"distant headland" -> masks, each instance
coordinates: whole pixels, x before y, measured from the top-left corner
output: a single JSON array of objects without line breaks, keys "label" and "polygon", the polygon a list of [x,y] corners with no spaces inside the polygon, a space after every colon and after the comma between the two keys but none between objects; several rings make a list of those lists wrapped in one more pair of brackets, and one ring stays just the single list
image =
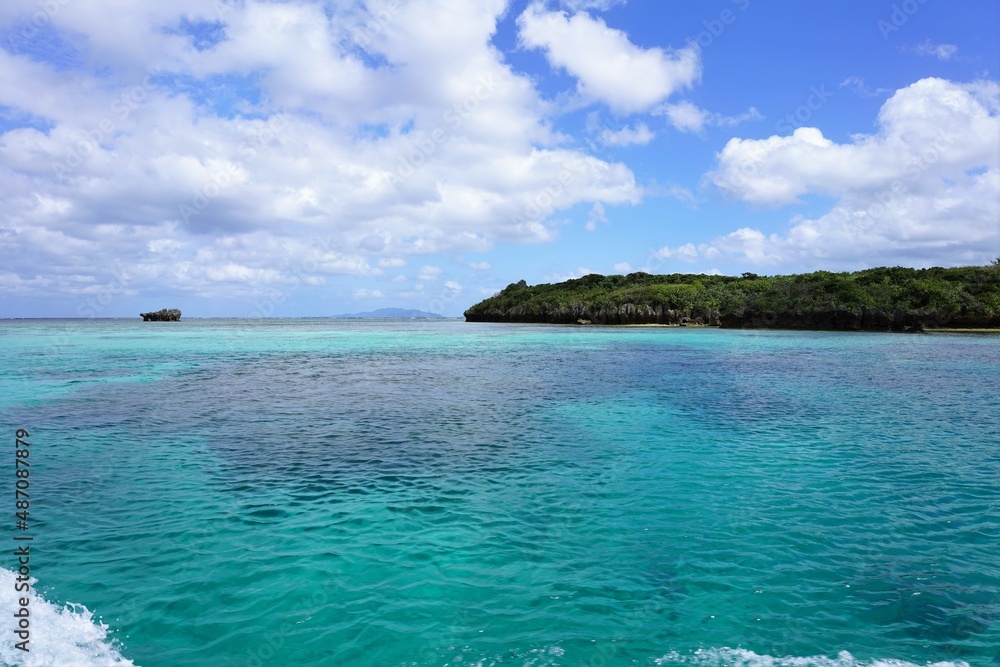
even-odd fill
[{"label": "distant headland", "polygon": [[652,275],[644,272],[607,276],[593,274],[560,283],[529,286],[522,279],[465,311],[466,321],[574,324],[710,326],[729,328],[752,328],[918,332],[933,329],[973,329],[1000,330],[1000,265],[918,269],[898,267],[876,268],[850,273],[815,272],[806,274],[767,276],[745,273],[740,277],[697,274]]},{"label": "distant headland", "polygon": [[381,308],[374,311],[339,315],[336,317],[343,318],[439,318],[443,318],[443,315],[419,310],[394,308]]},{"label": "distant headland", "polygon": [[179,321],[181,317],[181,311],[178,309],[163,309],[154,312],[140,313],[140,315],[144,321]]}]

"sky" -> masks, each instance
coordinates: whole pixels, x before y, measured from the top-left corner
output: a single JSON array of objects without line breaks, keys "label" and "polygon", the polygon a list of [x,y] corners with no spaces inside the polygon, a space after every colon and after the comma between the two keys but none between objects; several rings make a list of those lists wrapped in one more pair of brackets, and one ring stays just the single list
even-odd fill
[{"label": "sky", "polygon": [[0,4],[0,317],[136,317],[138,312],[176,306],[188,317],[276,317],[327,316],[386,307],[414,308],[453,316],[515,281],[554,282],[593,273],[785,273],[901,265],[916,267],[986,264],[1000,255],[1000,6],[996,0],[699,0],[170,0],[3,0]]}]

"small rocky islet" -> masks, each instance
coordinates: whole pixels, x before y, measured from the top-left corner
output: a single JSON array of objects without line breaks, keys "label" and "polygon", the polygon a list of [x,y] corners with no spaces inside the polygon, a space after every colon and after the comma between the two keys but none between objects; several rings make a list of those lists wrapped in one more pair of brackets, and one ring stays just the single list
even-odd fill
[{"label": "small rocky islet", "polygon": [[178,309],[160,309],[162,310],[143,313],[140,314],[144,321],[180,321],[181,317],[181,311]]}]

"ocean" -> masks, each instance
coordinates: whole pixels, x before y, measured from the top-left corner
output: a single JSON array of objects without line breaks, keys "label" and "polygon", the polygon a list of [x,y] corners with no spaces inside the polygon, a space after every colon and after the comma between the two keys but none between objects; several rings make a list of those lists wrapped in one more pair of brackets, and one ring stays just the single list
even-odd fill
[{"label": "ocean", "polygon": [[[120,320],[0,320],[0,438],[9,451],[0,478],[6,507],[4,571],[0,572],[0,662],[6,665],[289,666],[483,667],[616,666],[874,667],[1000,665],[1000,335],[925,335],[479,324],[451,320],[195,319],[172,324]],[[29,652],[18,649],[18,547],[30,543]],[[16,519],[15,488],[30,493],[30,515]]]}]

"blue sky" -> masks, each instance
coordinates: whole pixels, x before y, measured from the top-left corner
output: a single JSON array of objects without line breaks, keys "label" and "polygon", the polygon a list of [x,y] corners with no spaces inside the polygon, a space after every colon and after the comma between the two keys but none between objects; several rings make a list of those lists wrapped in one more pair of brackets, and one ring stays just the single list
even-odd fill
[{"label": "blue sky", "polygon": [[0,15],[0,317],[135,317],[140,310],[177,306],[192,317],[322,316],[385,307],[408,307],[454,315],[513,281],[550,282],[591,273],[783,273],[820,269],[981,264],[1000,256],[1000,5],[994,0],[846,0],[836,3],[748,0],[547,0],[327,0],[187,0],[168,3],[61,0],[5,0]]}]

